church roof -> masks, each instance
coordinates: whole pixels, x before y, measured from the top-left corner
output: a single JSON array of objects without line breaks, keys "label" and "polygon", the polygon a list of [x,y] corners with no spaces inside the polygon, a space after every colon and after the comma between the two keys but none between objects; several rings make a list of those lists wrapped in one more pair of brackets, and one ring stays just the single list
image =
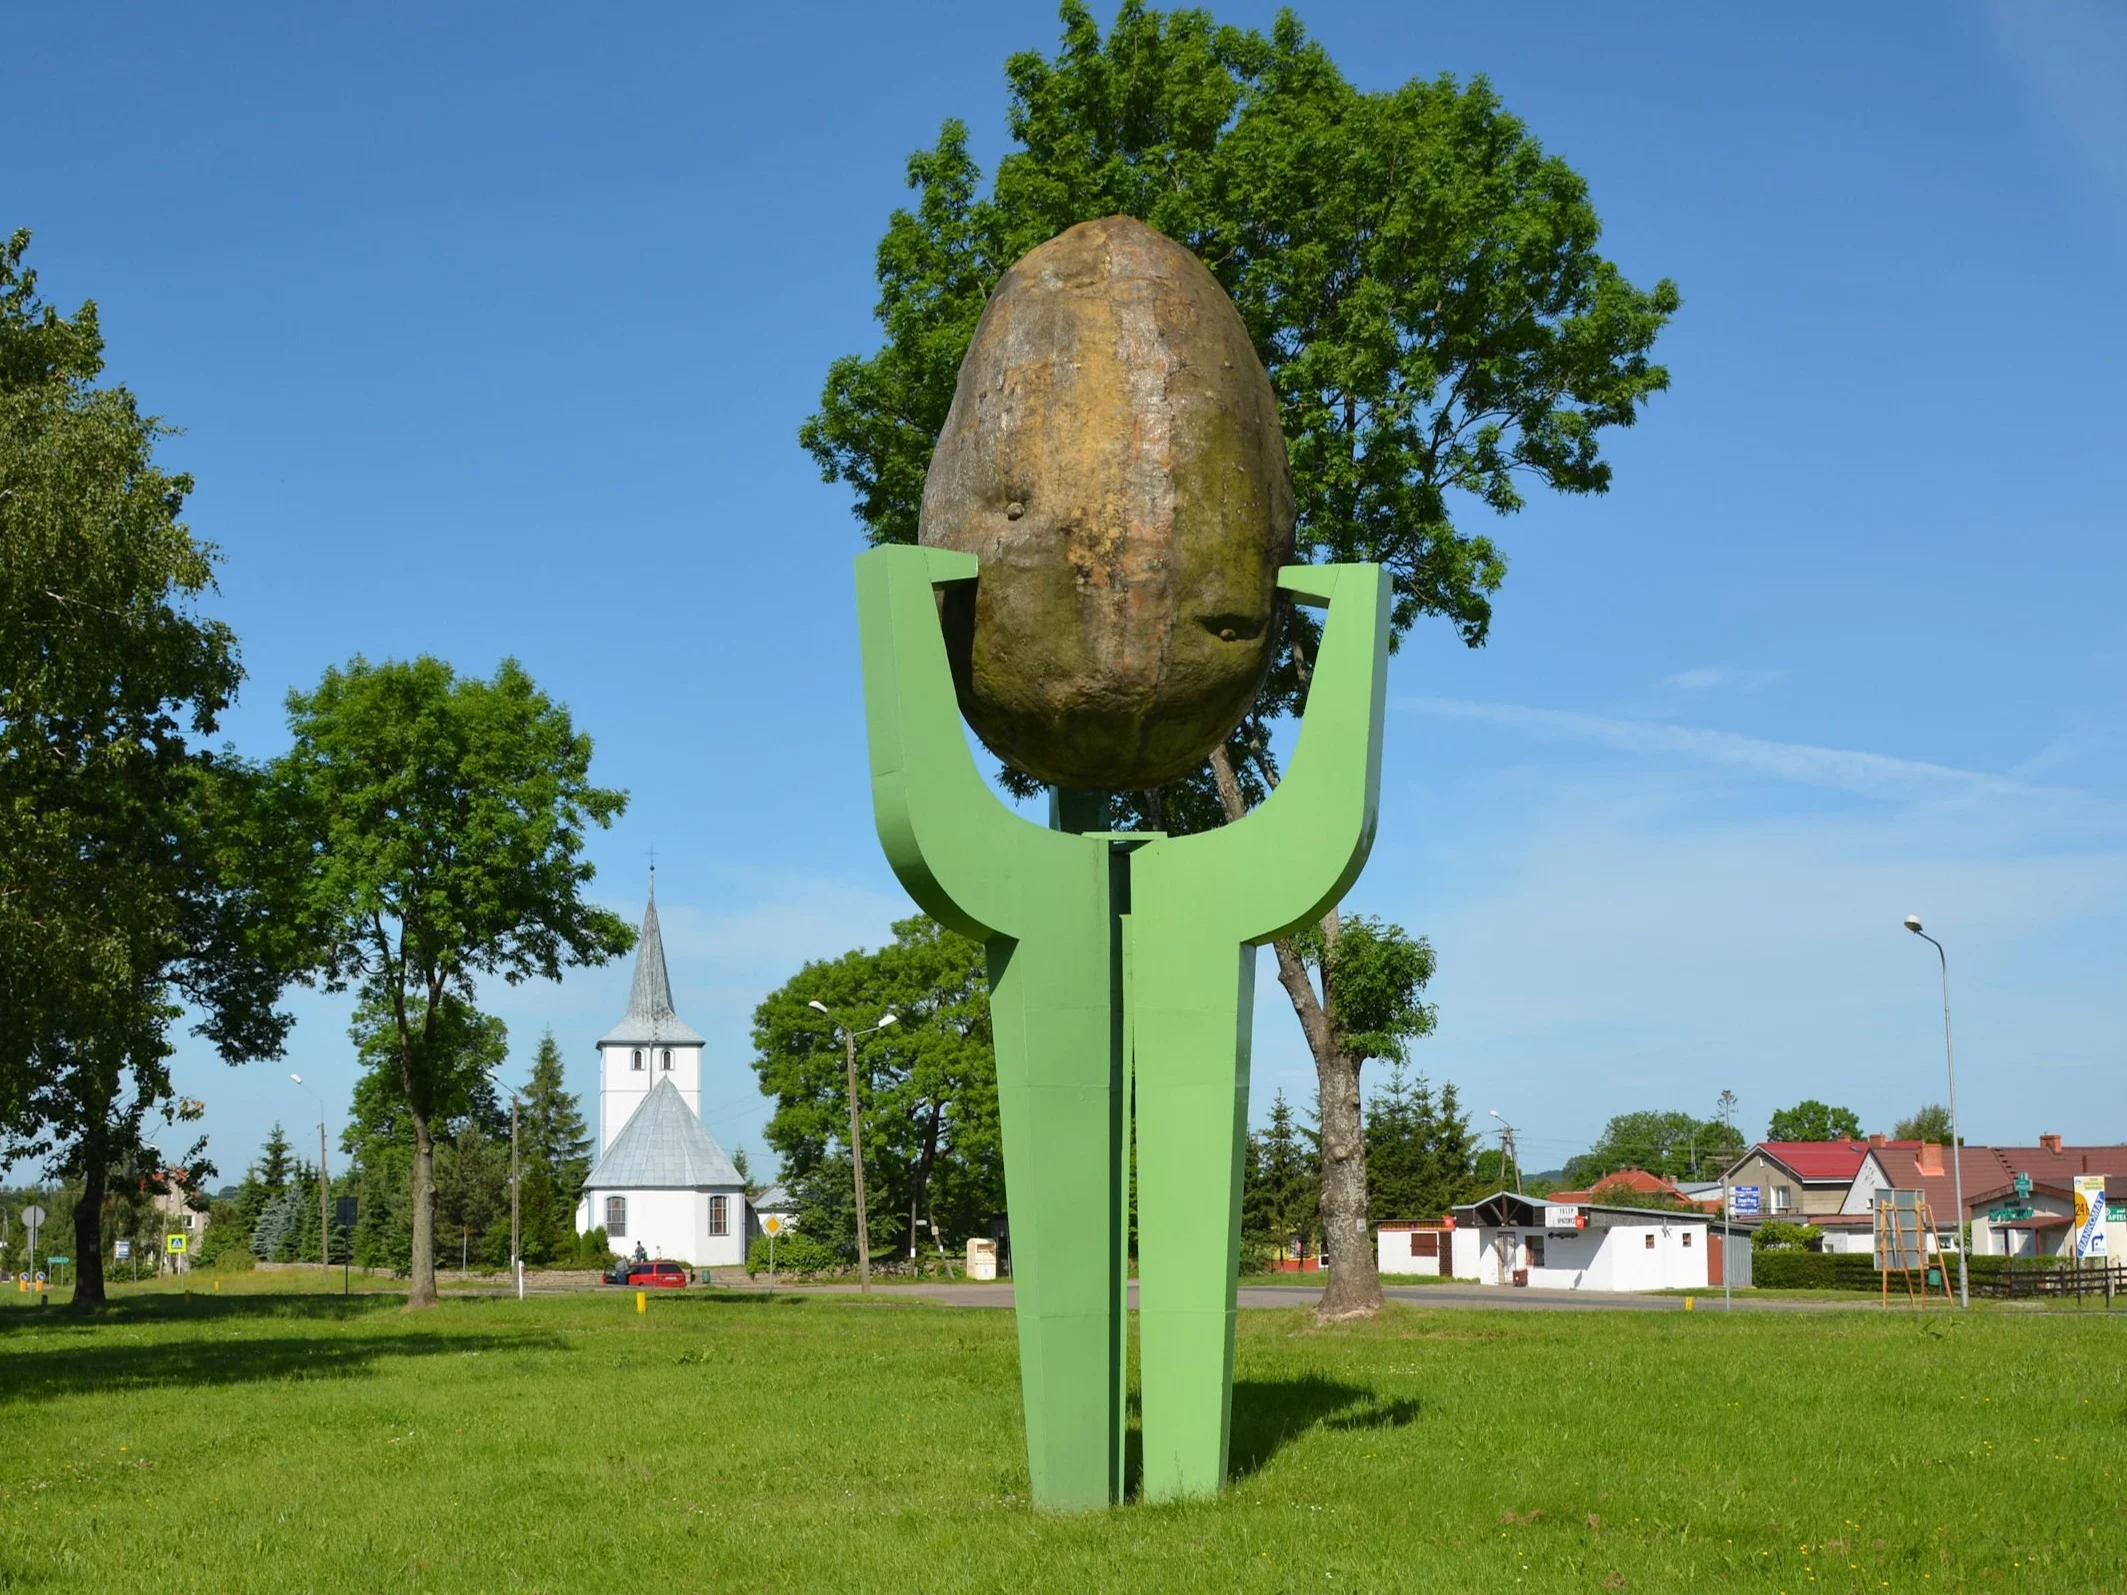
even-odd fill
[{"label": "church roof", "polygon": [[692,1189],[721,1186],[739,1188],[744,1183],[735,1166],[707,1132],[669,1079],[661,1079],[596,1163],[585,1182],[586,1189],[613,1190],[650,1189]]},{"label": "church roof", "polygon": [[599,1045],[704,1045],[704,1038],[676,1015],[672,1004],[669,979],[655,903],[654,878],[639,939],[627,1012],[600,1040]]}]

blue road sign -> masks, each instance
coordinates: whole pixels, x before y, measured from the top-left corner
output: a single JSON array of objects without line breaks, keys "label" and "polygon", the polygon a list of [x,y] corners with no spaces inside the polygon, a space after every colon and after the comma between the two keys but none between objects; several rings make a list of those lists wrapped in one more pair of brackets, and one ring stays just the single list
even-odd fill
[{"label": "blue road sign", "polygon": [[1738,1185],[1732,1188],[1731,1211],[1735,1216],[1758,1216],[1760,1212],[1761,1187],[1756,1185]]}]

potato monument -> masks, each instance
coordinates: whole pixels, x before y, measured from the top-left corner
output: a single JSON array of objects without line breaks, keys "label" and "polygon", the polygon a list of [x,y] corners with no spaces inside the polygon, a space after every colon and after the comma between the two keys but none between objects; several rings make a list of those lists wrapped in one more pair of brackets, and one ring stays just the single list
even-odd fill
[{"label": "potato monument", "polygon": [[1276,576],[1293,554],[1293,501],[1274,395],[1237,311],[1207,269],[1187,250],[1136,220],[1118,215],[1078,225],[1027,254],[1003,276],[976,329],[924,487],[919,542],[978,555],[980,581],[947,597],[943,623],[962,713],[991,750],[1036,779],[1067,789],[1138,789],[1186,775],[1233,729],[1255,699],[1272,656],[1281,606]]}]

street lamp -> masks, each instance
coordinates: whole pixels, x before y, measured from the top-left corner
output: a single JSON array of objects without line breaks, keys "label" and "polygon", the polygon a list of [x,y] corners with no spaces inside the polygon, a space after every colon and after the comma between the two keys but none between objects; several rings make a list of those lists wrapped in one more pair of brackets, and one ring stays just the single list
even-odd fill
[{"label": "street lamp", "polygon": [[524,1299],[524,1277],[520,1245],[521,1225],[519,1155],[519,1097],[515,1088],[508,1085],[491,1069],[485,1069],[486,1073],[492,1082],[508,1094],[512,1102],[511,1123],[511,1263],[519,1301]]},{"label": "street lamp", "polygon": [[307,1085],[300,1073],[291,1072],[290,1079],[311,1095],[319,1106],[320,1162],[321,1271],[329,1278],[330,1226],[329,1197],[329,1178],[326,1165],[326,1144],[327,1138],[325,1108],[321,1097],[314,1088]]},{"label": "street lamp", "polygon": [[1956,1209],[1955,1230],[1959,1243],[1958,1250],[1960,1306],[1969,1309],[1968,1274],[1966,1260],[1965,1227],[1967,1219],[1962,1193],[1961,1170],[1961,1137],[1959,1131],[1946,957],[1942,944],[1926,933],[1918,915],[1908,915],[1903,922],[1907,929],[1935,947],[1941,970],[1951,1133],[1950,1153]]},{"label": "street lamp", "polygon": [[812,1000],[807,1005],[826,1017],[840,1032],[845,1042],[846,1084],[848,1098],[859,1259],[860,1292],[869,1293],[869,1260],[868,1227],[863,1175],[859,1105],[856,1070],[856,1042],[861,1037],[876,1033],[898,1022],[896,1014],[888,1010],[877,1024],[861,1031],[852,1029],[820,1001]]}]

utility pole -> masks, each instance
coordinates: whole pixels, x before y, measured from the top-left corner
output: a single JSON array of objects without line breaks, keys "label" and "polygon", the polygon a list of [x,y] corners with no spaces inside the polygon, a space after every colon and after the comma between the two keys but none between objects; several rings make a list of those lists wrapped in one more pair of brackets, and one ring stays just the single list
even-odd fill
[{"label": "utility pole", "polygon": [[807,1005],[829,1019],[841,1033],[845,1047],[846,1079],[850,1128],[860,1284],[860,1293],[868,1294],[870,1286],[868,1228],[863,1172],[860,1114],[856,1066],[856,1043],[860,1036],[873,1034],[897,1023],[897,1016],[889,1010],[877,1024],[862,1031],[855,1031],[818,1000],[812,1000]]},{"label": "utility pole", "polygon": [[329,1176],[327,1168],[327,1135],[325,1109],[321,1096],[307,1084],[299,1073],[291,1073],[290,1079],[311,1094],[319,1107],[320,1156],[319,1175],[321,1229],[320,1234],[321,1273],[329,1278],[331,1227],[330,1221]]},{"label": "utility pole", "polygon": [[511,1091],[511,1254],[519,1301],[524,1298],[524,1273],[521,1254],[521,1225],[519,1143],[520,1102],[516,1093]]}]

